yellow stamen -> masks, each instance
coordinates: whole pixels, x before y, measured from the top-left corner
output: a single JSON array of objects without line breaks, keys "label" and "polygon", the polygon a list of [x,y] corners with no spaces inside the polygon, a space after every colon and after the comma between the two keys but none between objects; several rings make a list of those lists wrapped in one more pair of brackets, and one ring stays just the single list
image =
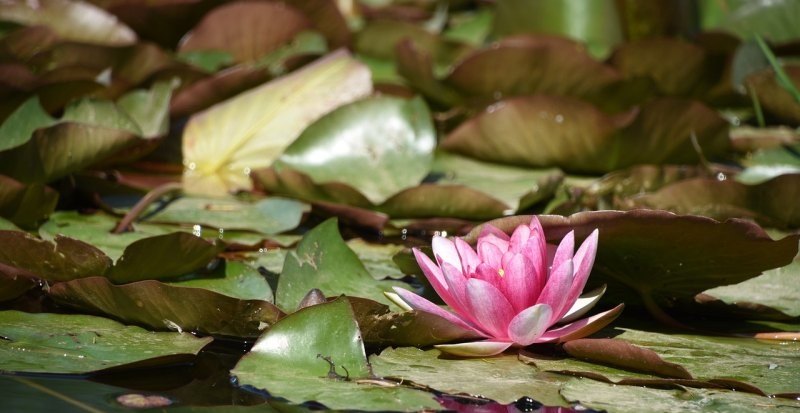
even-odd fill
[{"label": "yellow stamen", "polygon": [[500,268],[499,270],[498,268],[498,275],[501,277],[503,277],[505,273],[504,269]]}]

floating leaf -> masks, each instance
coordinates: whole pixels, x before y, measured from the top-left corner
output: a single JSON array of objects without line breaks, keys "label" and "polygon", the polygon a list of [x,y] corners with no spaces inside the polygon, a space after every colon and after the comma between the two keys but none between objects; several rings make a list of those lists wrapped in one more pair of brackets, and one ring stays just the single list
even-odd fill
[{"label": "floating leaf", "polygon": [[310,27],[311,23],[300,11],[291,6],[282,3],[238,1],[220,6],[206,14],[196,27],[184,36],[179,47],[179,52],[214,50],[227,52],[238,62],[253,62],[292,40],[300,32]]},{"label": "floating leaf", "polygon": [[722,153],[728,148],[727,123],[712,110],[697,102],[664,98],[648,102],[637,111],[615,116],[606,115],[588,103],[564,97],[536,96],[509,100],[496,103],[474,118],[464,123],[446,137],[441,145],[443,149],[490,161],[538,167],[560,167],[573,172],[604,172],[641,163],[694,163],[699,157],[691,142],[691,135],[695,135],[706,156],[712,157]]},{"label": "floating leaf", "polygon": [[261,84],[272,77],[267,68],[257,67],[234,66],[192,83],[176,92],[170,103],[170,114],[174,117],[188,116],[194,113],[207,108],[216,103]]},{"label": "floating leaf", "polygon": [[[740,282],[758,275],[765,270],[787,265],[797,253],[799,235],[793,235],[774,242],[758,225],[742,220],[730,220],[722,222],[699,216],[682,216],[663,211],[636,210],[627,212],[613,211],[594,211],[578,213],[567,217],[545,215],[539,217],[549,242],[556,242],[571,230],[575,231],[576,243],[585,238],[593,229],[598,229],[600,234],[596,259],[590,283],[612,285],[609,290],[619,294],[626,305],[643,301],[654,314],[660,311],[653,301],[691,298],[708,288]],[[495,220],[488,222],[507,232],[531,219],[528,215]],[[474,241],[482,227],[478,227],[467,236],[467,240]],[[624,291],[623,285],[633,290]]]},{"label": "floating leaf", "polygon": [[54,284],[50,288],[47,294],[61,304],[88,312],[105,314],[126,322],[144,325],[157,330],[175,330],[196,332],[204,334],[245,338],[257,337],[263,329],[276,322],[283,314],[279,309],[266,300],[243,300],[201,288],[183,287],[150,280],[116,286],[105,278],[98,276]]},{"label": "floating leaf", "polygon": [[42,107],[37,96],[33,96],[27,100],[13,112],[10,116],[5,119],[0,127],[0,151],[12,149],[26,143],[37,129],[48,127],[53,125],[55,121]]},{"label": "floating leaf", "polygon": [[107,276],[112,281],[116,283],[122,283],[153,279],[171,278],[190,273],[204,268],[222,250],[221,246],[212,244],[197,236],[183,232],[173,232],[175,233],[154,236],[137,240],[127,246]]},{"label": "floating leaf", "polygon": [[315,288],[320,290],[327,296],[335,296],[341,294],[372,299],[386,304],[390,302],[383,296],[383,292],[404,283],[389,281],[376,282],[353,251],[349,249],[339,233],[336,219],[329,219],[307,233],[294,252],[287,255],[279,280],[276,296],[276,305],[287,311],[293,310],[308,291]]},{"label": "floating leaf", "polygon": [[667,210],[682,214],[691,214],[708,216],[716,219],[739,218],[747,218],[754,219],[764,225],[783,227],[800,227],[800,208],[795,207],[795,201],[800,195],[800,173],[780,175],[760,184],[749,185],[730,180],[720,181],[716,179],[702,178],[689,179],[671,184],[653,193],[632,198],[625,204],[629,208],[650,208]]},{"label": "floating leaf", "polygon": [[387,410],[411,410],[436,409],[438,405],[429,393],[402,387],[379,387],[365,383],[360,385],[357,380],[371,378],[358,326],[348,301],[341,298],[332,302],[308,307],[289,315],[274,326],[259,339],[248,354],[243,357],[231,372],[240,385],[247,385],[268,391],[273,395],[295,402],[316,401],[332,409]]},{"label": "floating leaf", "polygon": [[40,25],[49,27],[61,37],[69,40],[111,45],[124,45],[135,43],[137,39],[136,34],[129,28],[118,21],[116,17],[102,9],[89,3],[78,0],[40,0],[34,3],[20,0],[9,0],[0,5],[0,19],[32,26]]},{"label": "floating leaf", "polygon": [[0,217],[4,217],[20,226],[28,228],[34,227],[40,222],[46,219],[55,209],[59,194],[49,187],[39,184],[33,184],[25,185],[13,179],[0,175]]},{"label": "floating leaf", "polygon": [[619,339],[578,339],[569,341],[563,344],[564,350],[570,355],[576,358],[608,364],[618,367],[651,373],[659,376],[684,379],[692,379],[691,374],[684,368],[677,364],[664,361],[659,355],[651,350],[641,348]]},{"label": "floating leaf", "polygon": [[246,202],[231,198],[213,198],[183,197],[172,202],[162,209],[147,218],[147,222],[163,222],[207,225],[224,231],[235,230],[244,230],[255,231],[269,235],[276,234],[296,228],[299,224],[304,213],[308,212],[309,206],[299,201],[274,197],[267,198],[254,202]]},{"label": "floating leaf", "polygon": [[[745,83],[751,92],[765,110],[783,120],[795,126],[800,125],[800,104],[791,93],[784,88],[777,80],[773,69],[765,69],[751,75],[745,79]],[[800,66],[796,65],[784,66],[783,69],[796,88],[800,88]]]},{"label": "floating leaf", "polygon": [[269,166],[298,135],[313,121],[337,107],[360,98],[372,92],[368,69],[348,56],[347,52],[339,51],[291,74],[258,87],[194,115],[186,126],[183,142],[184,163],[186,167],[184,182],[190,191],[219,195],[235,189],[248,189],[251,185],[248,175],[251,170]]},{"label": "floating leaf", "polygon": [[797,39],[800,35],[796,22],[793,17],[800,14],[800,8],[796,2],[789,0],[767,1],[760,0],[751,2],[728,2],[728,4],[722,5],[713,1],[704,1],[703,15],[716,16],[708,10],[721,7],[722,11],[719,21],[713,23],[709,21],[704,22],[703,27],[721,29],[732,32],[743,38],[749,38],[758,35],[776,42],[783,42]]},{"label": "floating leaf", "polygon": [[134,368],[184,362],[193,358],[212,338],[199,339],[189,334],[167,333],[154,333],[135,326],[126,326],[111,320],[93,316],[53,314],[32,314],[15,311],[1,311],[0,316],[0,354],[0,370],[9,372],[82,374],[117,368]]},{"label": "floating leaf", "polygon": [[[522,397],[528,396],[541,403],[551,406],[566,405],[558,394],[558,385],[566,379],[554,374],[541,372],[520,362],[516,355],[502,355],[488,358],[454,359],[445,358],[440,351],[434,349],[425,351],[411,347],[402,347],[394,349],[390,348],[370,357],[370,362],[376,375],[394,377],[431,387],[441,392],[455,394],[462,393],[489,398],[500,403],[511,403]],[[475,379],[484,378],[488,380]]]},{"label": "floating leaf", "polygon": [[36,275],[25,270],[2,263],[0,263],[0,302],[11,300],[20,296],[30,290],[42,284]]},{"label": "floating leaf", "polygon": [[220,277],[216,272],[212,274],[205,274],[202,276],[197,276],[184,280],[169,283],[174,286],[200,288],[216,292],[227,296],[244,300],[260,300],[273,302],[273,292],[265,277],[260,274],[259,271],[249,265],[242,262],[232,261],[227,261],[224,265],[224,270]]},{"label": "floating leaf", "polygon": [[310,125],[284,152],[273,167],[279,170],[288,167],[304,173],[317,183],[334,182],[345,182],[357,189],[376,205],[401,190],[418,184],[427,173],[433,157],[432,152],[436,142],[430,113],[424,101],[419,98],[408,100],[390,97],[375,97],[350,104],[339,108]]},{"label": "floating leaf", "polygon": [[28,233],[17,231],[0,231],[0,263],[32,273],[41,278],[51,281],[59,281],[105,274],[111,264],[110,259],[101,251],[89,244],[68,237],[56,236],[53,242],[35,238]]},{"label": "floating leaf", "polygon": [[396,279],[406,277],[397,267],[392,260],[393,256],[404,249],[403,245],[391,244],[380,244],[370,243],[359,238],[355,238],[347,241],[347,247],[354,251],[364,266],[373,277],[374,279],[379,280],[390,278]]}]

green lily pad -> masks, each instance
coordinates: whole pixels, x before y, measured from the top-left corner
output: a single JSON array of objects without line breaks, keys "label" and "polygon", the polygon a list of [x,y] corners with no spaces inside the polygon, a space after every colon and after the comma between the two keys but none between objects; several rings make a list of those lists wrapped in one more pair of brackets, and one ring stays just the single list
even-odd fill
[{"label": "green lily pad", "polygon": [[641,412],[644,405],[649,410],[670,413],[693,411],[716,411],[730,413],[742,413],[763,410],[792,410],[800,407],[800,402],[778,398],[771,398],[745,393],[723,390],[683,388],[679,390],[663,390],[634,386],[614,385],[587,379],[573,379],[563,385],[560,391],[561,395],[570,402],[578,402],[591,408],[623,413],[628,412]]},{"label": "green lily pad", "polygon": [[19,231],[20,229],[10,221],[9,221],[4,218],[0,217],[0,230],[8,230]]},{"label": "green lily pad", "polygon": [[52,242],[36,238],[26,232],[14,231],[0,231],[0,263],[29,272],[49,281],[59,281],[105,274],[111,265],[111,261],[103,252],[89,244],[68,237],[56,236]]},{"label": "green lily pad", "polygon": [[204,268],[222,249],[220,244],[215,245],[197,236],[184,232],[175,232],[169,234],[159,235],[137,240],[128,245],[107,275],[110,280],[116,283],[121,283],[152,279],[170,278],[190,273]]},{"label": "green lily pad", "polygon": [[239,1],[217,7],[205,15],[195,28],[184,36],[179,47],[179,52],[215,50],[226,52],[238,62],[253,62],[292,40],[297,34],[311,27],[311,23],[304,14],[292,6],[280,3],[271,3]]},{"label": "green lily pad", "polygon": [[395,244],[378,244],[370,243],[359,238],[355,238],[347,241],[347,245],[358,257],[364,266],[374,279],[379,280],[390,278],[397,279],[406,277],[393,262],[392,257],[405,248],[404,246]]},{"label": "green lily pad", "polygon": [[0,175],[0,217],[5,217],[11,222],[26,228],[32,228],[52,214],[55,209],[59,195],[55,190],[41,184],[23,184],[13,179]]},{"label": "green lily pad", "polygon": [[572,172],[591,173],[605,172],[642,163],[694,163],[699,158],[690,139],[694,134],[706,157],[718,156],[728,149],[727,123],[714,111],[698,102],[667,98],[656,99],[645,104],[638,110],[614,116],[606,115],[593,106],[581,101],[563,97],[535,96],[501,101],[487,108],[484,112],[462,124],[445,138],[441,145],[443,149],[488,161],[538,167],[559,167]]},{"label": "green lily pad", "polygon": [[631,198],[628,204],[629,208],[643,207],[668,210],[682,214],[692,214],[708,216],[716,219],[739,218],[747,218],[754,219],[763,225],[778,227],[800,227],[800,208],[795,207],[795,201],[800,195],[800,173],[780,175],[760,184],[750,185],[730,180],[720,181],[716,179],[698,178],[677,182],[662,188],[656,192]]},{"label": "green lily pad", "polygon": [[[597,255],[589,283],[593,285],[608,283],[610,292],[627,304],[643,302],[654,316],[664,318],[658,303],[676,299],[690,299],[700,292],[719,286],[740,282],[754,277],[766,270],[787,265],[797,253],[799,235],[791,235],[775,242],[756,224],[741,220],[716,221],[705,217],[676,215],[665,211],[635,210],[626,212],[614,211],[594,211],[577,213],[568,217],[549,215],[540,216],[548,241],[554,244],[571,230],[575,231],[576,242],[580,242],[595,229],[599,230],[599,237]],[[530,221],[530,216],[518,216],[489,221],[492,225],[509,232],[519,225]],[[477,226],[465,239],[473,243],[482,228]]]},{"label": "green lily pad", "polygon": [[60,37],[71,40],[108,45],[126,45],[137,42],[137,36],[131,29],[122,23],[114,16],[102,9],[90,3],[77,0],[44,0],[34,4],[19,0],[14,0],[0,4],[0,20],[11,21],[32,26],[38,25],[47,26],[57,33]]},{"label": "green lily pad", "polygon": [[[344,106],[323,117],[308,127],[283,153],[274,166],[278,170],[287,167],[306,173],[315,183],[336,182],[345,182],[360,191],[373,203],[378,204],[401,190],[418,184],[427,173],[433,157],[432,152],[436,142],[431,116],[424,101],[419,98],[408,100],[391,97],[373,97]],[[326,155],[321,155],[323,148]]]},{"label": "green lily pad", "polygon": [[[193,276],[188,279],[168,283],[174,286],[200,288],[216,292],[231,297],[243,300],[259,300],[271,302],[274,300],[273,296],[273,292],[268,282],[256,269],[245,263],[236,261],[227,261],[224,265],[224,270],[216,272],[210,275],[198,276]],[[221,271],[223,274],[216,274]]]},{"label": "green lily pad", "polygon": [[383,291],[389,291],[391,287],[405,284],[393,281],[382,281],[376,282],[354,252],[349,249],[339,233],[337,219],[329,219],[316,227],[305,235],[295,251],[288,254],[285,260],[283,269],[280,276],[276,293],[276,304],[287,312],[295,309],[305,295],[312,289],[319,289],[327,296],[345,295],[369,298],[385,304],[391,303],[383,295]]},{"label": "green lily pad", "polygon": [[251,170],[268,167],[303,130],[316,119],[339,106],[356,100],[369,94],[372,88],[368,69],[353,59],[344,51],[339,51],[299,70],[236,96],[192,116],[184,130],[183,151],[185,169],[184,184],[188,192],[212,195],[224,195],[233,190],[252,188],[249,174]]},{"label": "green lily pad", "polygon": [[1,311],[0,316],[0,353],[0,370],[9,372],[85,374],[115,368],[131,368],[184,362],[192,359],[207,343],[212,342],[211,338],[197,338],[189,334],[167,333],[156,333],[132,326],[126,326],[111,320],[93,316],[53,314],[32,314],[15,311]]},{"label": "green lily pad", "polygon": [[146,139],[150,139],[165,136],[169,131],[169,110],[172,91],[178,84],[174,81],[163,81],[155,83],[150,90],[138,89],[130,92],[123,96],[117,101],[117,105],[136,123],[140,130],[139,136]]},{"label": "green lily pad", "polygon": [[[265,390],[275,396],[282,397],[294,402],[316,401],[332,409],[385,410],[417,411],[424,409],[436,409],[438,405],[430,393],[398,386],[390,387],[380,387],[365,383],[360,385],[357,380],[372,378],[358,327],[348,300],[340,298],[332,302],[308,307],[288,316],[276,324],[257,341],[250,353],[244,356],[231,372],[240,385],[246,385]],[[323,357],[327,357],[336,367],[331,367]]]},{"label": "green lily pad", "polygon": [[27,100],[5,119],[0,127],[0,151],[12,149],[26,143],[37,129],[44,128],[52,126],[55,122],[46,111],[42,107],[37,96],[33,96]]},{"label": "green lily pad", "polygon": [[708,290],[705,293],[719,299],[728,304],[747,303],[753,303],[766,306],[778,310],[791,317],[800,317],[800,303],[797,299],[800,294],[800,285],[796,282],[800,277],[800,257],[795,257],[794,261],[786,266],[765,271],[762,275],[735,285],[723,286]]},{"label": "green lily pad", "polygon": [[440,351],[434,349],[425,351],[412,347],[402,347],[394,349],[390,348],[370,357],[370,363],[375,373],[380,376],[400,378],[431,387],[439,391],[452,394],[465,393],[470,395],[486,397],[501,403],[511,403],[526,395],[548,406],[565,406],[565,402],[558,394],[559,385],[567,379],[553,373],[539,372],[534,368],[521,363],[516,355],[504,355],[479,359],[455,359],[445,358]]},{"label": "green lily pad", "polygon": [[308,212],[310,208],[307,204],[294,200],[275,197],[266,198],[252,203],[238,200],[233,198],[215,198],[183,197],[172,202],[163,209],[152,215],[148,216],[146,222],[159,222],[193,224],[200,224],[224,230],[244,230],[255,231],[268,235],[276,234],[296,228],[299,224],[304,213]]},{"label": "green lily pad", "polygon": [[204,334],[245,338],[257,337],[263,329],[274,323],[283,315],[281,311],[267,300],[243,300],[218,293],[207,289],[166,284],[155,280],[150,280],[121,285],[113,285],[108,279],[101,277],[91,277],[54,284],[48,290],[48,295],[61,304],[88,312],[105,314],[126,322],[143,325],[156,330],[192,331]]},{"label": "green lily pad", "polygon": [[[793,17],[800,14],[800,6],[792,1],[778,1],[772,2],[766,1],[750,2],[744,1],[728,2],[724,5],[713,1],[704,1],[703,15],[718,19],[715,21],[707,21],[702,25],[706,28],[715,28],[732,32],[743,38],[752,38],[755,34],[776,42],[782,42],[796,40],[800,36],[800,32]],[[720,9],[721,13],[714,13],[714,9]]]}]

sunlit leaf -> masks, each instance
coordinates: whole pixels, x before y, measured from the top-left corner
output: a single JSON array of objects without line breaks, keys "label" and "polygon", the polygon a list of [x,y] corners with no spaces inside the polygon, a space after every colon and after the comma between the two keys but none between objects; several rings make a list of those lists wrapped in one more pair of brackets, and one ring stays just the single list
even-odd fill
[{"label": "sunlit leaf", "polygon": [[184,130],[183,149],[185,170],[184,183],[189,191],[213,194],[224,194],[231,190],[250,188],[251,184],[248,175],[251,170],[269,166],[302,131],[316,119],[339,106],[353,101],[370,93],[371,87],[368,69],[351,58],[342,50],[291,74],[258,87],[194,115]]},{"label": "sunlit leaf", "polygon": [[308,291],[315,288],[320,290],[327,296],[346,295],[369,298],[387,304],[388,300],[383,295],[383,291],[389,291],[392,286],[402,285],[402,283],[389,281],[376,282],[355,254],[342,239],[335,219],[329,219],[307,233],[294,252],[287,256],[279,280],[276,296],[276,304],[287,312],[294,310]]},{"label": "sunlit leaf", "polygon": [[216,292],[227,296],[245,300],[260,300],[273,302],[273,292],[266,279],[255,269],[249,265],[241,262],[233,261],[227,261],[224,265],[224,271],[221,277],[217,274],[219,271],[201,276],[194,276],[189,279],[169,283],[174,286],[200,288]]},{"label": "sunlit leaf", "polygon": [[111,261],[103,252],[89,244],[68,237],[56,236],[53,242],[36,238],[27,233],[18,231],[0,231],[0,263],[30,272],[46,280],[57,281],[93,276],[104,275],[111,265]]},{"label": "sunlit leaf", "polygon": [[137,36],[132,30],[117,20],[115,16],[89,3],[78,0],[41,0],[34,2],[30,2],[19,0],[4,1],[0,6],[0,19],[33,26],[38,25],[48,26],[60,36],[67,39],[92,43],[112,45],[126,45],[136,42]]},{"label": "sunlit leaf", "polygon": [[143,325],[156,330],[181,330],[213,335],[246,338],[256,337],[266,328],[275,322],[283,315],[280,310],[269,302],[264,300],[248,300],[240,299],[202,288],[178,286],[150,280],[116,286],[103,277],[91,277],[52,285],[48,291],[49,296],[61,304],[84,311],[108,315],[128,323]]},{"label": "sunlit leaf", "polygon": [[48,314],[32,314],[14,311],[1,311],[0,316],[0,354],[0,370],[33,373],[87,373],[116,368],[134,368],[184,362],[192,359],[212,338],[197,338],[190,334],[168,333],[154,333],[135,326],[127,326],[105,318],[82,315]]},{"label": "sunlit leaf", "polygon": [[[288,316],[275,325],[257,341],[250,353],[244,356],[231,372],[237,379],[239,384],[253,386],[294,402],[317,401],[332,409],[386,410],[411,410],[434,409],[438,406],[430,393],[401,387],[380,387],[366,383],[360,384],[355,380],[370,378],[370,373],[359,330],[348,301],[342,298],[330,303],[308,307]],[[332,367],[323,357],[330,359]]]},{"label": "sunlit leaf", "polygon": [[749,38],[758,35],[776,42],[781,42],[794,40],[800,37],[800,32],[793,17],[800,14],[800,5],[791,0],[766,0],[726,2],[722,4],[716,1],[706,0],[702,2],[703,15],[709,14],[714,17],[714,11],[719,11],[717,21],[703,21],[705,28],[714,28],[726,30],[745,38]]},{"label": "sunlit leaf", "polygon": [[184,232],[173,232],[175,233],[161,235],[140,239],[127,246],[107,276],[112,281],[116,283],[124,283],[143,280],[170,278],[190,273],[204,268],[217,254],[222,249],[220,245],[215,245],[197,236]]},{"label": "sunlit leaf", "polygon": [[433,156],[432,152],[436,142],[431,116],[425,103],[420,99],[407,100],[389,97],[375,97],[344,106],[328,114],[308,127],[284,152],[274,166],[278,170],[288,167],[304,173],[317,183],[334,182],[345,182],[357,189],[376,205],[401,190],[418,184],[428,172]]}]

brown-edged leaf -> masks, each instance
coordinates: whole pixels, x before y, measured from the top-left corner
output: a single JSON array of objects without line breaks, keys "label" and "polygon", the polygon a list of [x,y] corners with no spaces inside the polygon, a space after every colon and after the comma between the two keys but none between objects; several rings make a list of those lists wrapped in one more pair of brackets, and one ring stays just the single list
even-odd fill
[{"label": "brown-edged leaf", "polygon": [[563,346],[564,350],[573,357],[643,372],[655,374],[660,376],[684,379],[693,379],[692,375],[684,368],[677,364],[665,361],[654,351],[636,346],[623,340],[615,339],[579,339],[566,342]]}]

